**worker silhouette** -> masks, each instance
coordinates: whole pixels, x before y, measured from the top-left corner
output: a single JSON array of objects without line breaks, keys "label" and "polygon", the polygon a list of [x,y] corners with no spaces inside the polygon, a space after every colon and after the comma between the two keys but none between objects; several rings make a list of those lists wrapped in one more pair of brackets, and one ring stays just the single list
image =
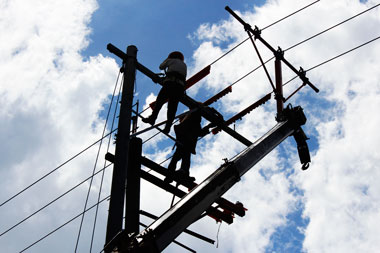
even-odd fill
[{"label": "worker silhouette", "polygon": [[175,116],[180,98],[183,96],[185,88],[185,83],[187,72],[187,67],[184,61],[184,57],[182,53],[178,51],[174,51],[169,54],[167,59],[162,62],[159,67],[161,70],[165,70],[166,75],[163,82],[163,86],[160,91],[157,97],[156,103],[153,110],[152,114],[148,117],[142,119],[142,121],[149,124],[154,125],[157,118],[158,114],[162,107],[165,102],[168,101],[167,120],[163,133],[169,133],[172,124]]},{"label": "worker silhouette", "polygon": [[[196,150],[195,150],[197,142],[199,136],[202,136],[206,134],[206,132],[202,131],[201,124],[201,110],[198,108],[192,111],[184,116],[181,120],[180,124],[174,126],[174,129],[176,136],[177,141],[176,146],[176,150],[169,164],[168,169],[168,174],[164,181],[170,184],[173,180],[173,176],[174,172],[175,172],[183,178],[189,178],[189,173],[191,158],[191,153],[196,154]],[[180,169],[176,172],[176,165],[179,160],[182,160]]]}]

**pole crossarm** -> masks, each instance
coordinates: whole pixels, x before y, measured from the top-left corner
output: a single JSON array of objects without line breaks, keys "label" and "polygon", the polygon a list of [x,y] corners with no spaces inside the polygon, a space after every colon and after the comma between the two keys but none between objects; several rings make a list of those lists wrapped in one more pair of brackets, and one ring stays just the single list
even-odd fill
[{"label": "pole crossarm", "polygon": [[[234,12],[230,7],[226,6],[225,9],[236,19],[244,26],[245,31],[249,32],[253,34],[255,39],[257,39],[260,41],[277,57],[279,56],[278,51],[275,49],[266,41],[261,37],[261,30],[256,26],[255,25],[255,29],[252,29],[251,25],[247,23]],[[294,66],[285,59],[282,54],[280,58],[282,62],[290,68],[293,72],[297,74],[300,79],[305,83],[309,85],[314,91],[318,93],[319,89],[311,83],[307,77],[306,78],[305,72],[301,69],[302,70],[297,70]]]},{"label": "pole crossarm", "polygon": [[[180,101],[184,104],[190,108],[200,108],[202,111],[202,116],[209,121],[214,124],[227,133],[245,145],[248,146],[253,143],[232,129],[228,127],[224,120],[217,115],[214,110],[209,107],[205,106],[201,106],[199,102],[196,101],[190,97],[185,94]],[[157,74],[153,72],[143,65],[137,62],[135,68],[147,76],[152,79],[152,81],[161,85],[163,84],[162,80]],[[112,53],[119,57],[124,61],[128,57],[125,53],[113,45],[108,43],[107,49]]]},{"label": "pole crossarm", "polygon": [[[161,252],[185,229],[190,225],[207,209],[219,198],[241,179],[243,175],[288,137],[294,134],[306,121],[304,114],[299,108],[285,108],[286,120],[279,123],[262,137],[242,152],[234,159],[224,164],[190,192],[186,195],[175,205],[154,222],[147,228],[139,234],[130,237],[124,242],[129,252]],[[121,252],[124,252],[122,248]]]},{"label": "pole crossarm", "polygon": [[[176,196],[182,198],[187,193],[170,184],[166,183],[160,179],[145,171],[141,170],[141,178],[153,184],[162,189],[175,195]],[[241,217],[245,216],[245,212],[246,210],[243,205],[239,202],[235,204],[228,200],[222,197],[219,198],[214,201],[221,209],[227,210],[232,213],[236,214]],[[168,176],[168,170],[151,160],[143,156],[141,158],[141,164],[154,171],[164,176]],[[232,216],[223,213],[216,208],[211,207],[207,212],[209,216],[220,221],[222,220],[229,224],[233,222]],[[189,191],[196,187],[198,185],[193,181],[187,180],[179,176],[174,175],[172,179],[179,184],[187,187]],[[110,153],[106,153],[106,160],[114,163],[114,155]]]}]

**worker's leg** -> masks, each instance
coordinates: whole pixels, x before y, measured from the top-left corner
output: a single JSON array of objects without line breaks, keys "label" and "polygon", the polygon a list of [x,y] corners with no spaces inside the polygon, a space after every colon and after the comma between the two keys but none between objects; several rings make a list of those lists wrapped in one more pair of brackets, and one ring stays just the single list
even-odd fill
[{"label": "worker's leg", "polygon": [[163,182],[170,183],[173,181],[172,177],[175,171],[177,162],[181,159],[182,155],[181,152],[181,148],[178,148],[178,145],[174,154],[169,164],[168,168],[168,172],[166,177]]},{"label": "worker's leg", "polygon": [[168,169],[168,173],[171,173],[175,171],[177,162],[181,159],[181,153],[178,147],[177,146],[175,153],[174,153],[172,158],[169,164]]},{"label": "worker's leg", "polygon": [[151,115],[148,117],[144,119],[142,119],[143,122],[148,123],[153,125],[154,124],[161,109],[163,105],[167,100],[169,97],[170,92],[170,88],[168,84],[164,84],[159,93],[156,100],[155,106]]},{"label": "worker's leg", "polygon": [[170,88],[168,105],[167,116],[167,122],[165,127],[163,131],[167,133],[169,132],[175,117],[179,101],[182,97],[184,93],[184,89],[182,85],[175,83],[170,83]]},{"label": "worker's leg", "polygon": [[183,152],[182,153],[182,157],[181,166],[180,170],[187,176],[189,176],[189,172],[191,159],[191,153],[189,151],[185,151]]}]

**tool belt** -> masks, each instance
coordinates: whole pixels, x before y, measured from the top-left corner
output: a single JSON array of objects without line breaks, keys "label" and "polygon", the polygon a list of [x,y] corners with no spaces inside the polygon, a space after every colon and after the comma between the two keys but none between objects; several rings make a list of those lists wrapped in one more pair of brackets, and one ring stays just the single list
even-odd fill
[{"label": "tool belt", "polygon": [[185,81],[186,81],[184,76],[177,72],[167,72],[165,77],[164,82],[168,82],[169,81],[178,83],[184,86],[185,86]]}]

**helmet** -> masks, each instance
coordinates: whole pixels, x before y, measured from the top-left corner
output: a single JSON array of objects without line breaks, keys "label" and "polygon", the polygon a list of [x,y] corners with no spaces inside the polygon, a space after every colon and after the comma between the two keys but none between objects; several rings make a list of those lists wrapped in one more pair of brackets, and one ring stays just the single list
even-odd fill
[{"label": "helmet", "polygon": [[179,59],[183,61],[184,61],[184,57],[182,53],[178,51],[175,51],[171,52],[168,56],[168,58],[175,59]]}]

